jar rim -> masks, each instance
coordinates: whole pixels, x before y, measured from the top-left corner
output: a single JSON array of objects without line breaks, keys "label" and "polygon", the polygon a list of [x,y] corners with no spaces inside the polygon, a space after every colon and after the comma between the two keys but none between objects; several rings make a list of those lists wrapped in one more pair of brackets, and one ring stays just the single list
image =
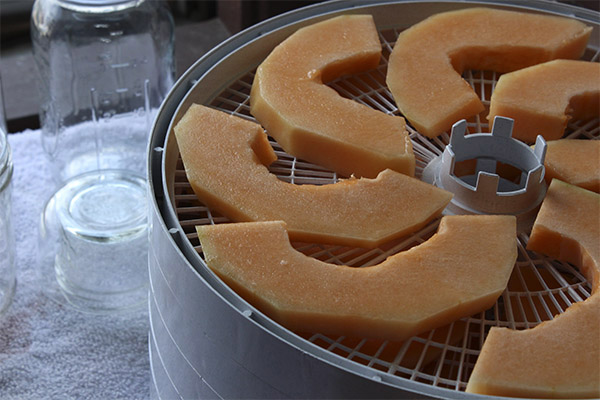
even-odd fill
[{"label": "jar rim", "polygon": [[62,2],[71,4],[75,5],[86,6],[108,6],[117,5],[125,3],[130,3],[136,0],[62,0]]},{"label": "jar rim", "polygon": [[137,6],[147,0],[55,0],[63,7],[74,11],[85,12],[100,12],[113,11],[117,11],[119,10]]}]

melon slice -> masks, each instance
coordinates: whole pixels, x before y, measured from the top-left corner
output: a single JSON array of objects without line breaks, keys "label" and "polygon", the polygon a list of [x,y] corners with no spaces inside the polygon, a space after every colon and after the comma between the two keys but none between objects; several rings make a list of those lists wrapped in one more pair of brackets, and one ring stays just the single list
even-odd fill
[{"label": "melon slice", "polygon": [[595,295],[582,302],[572,305],[565,313],[557,315],[553,320],[546,321],[532,329],[521,331],[511,330],[507,328],[492,328],[487,337],[467,386],[466,392],[497,396],[539,398],[596,398],[600,396],[599,340],[600,312],[600,296]]},{"label": "melon slice", "polygon": [[600,274],[600,195],[567,183],[554,179],[551,183],[535,222],[527,247],[530,250],[537,251],[559,260],[569,262],[579,267],[582,272],[591,283],[594,293],[599,286]]},{"label": "melon slice", "polygon": [[547,151],[545,161],[545,179],[549,185],[554,178],[600,194],[600,140],[586,140],[561,139],[547,142]]},{"label": "melon slice", "polygon": [[506,286],[516,259],[516,219],[512,216],[447,216],[442,218],[437,234],[422,244],[389,257],[381,264],[360,268],[326,263],[303,254],[293,248],[286,232],[284,223],[279,221],[198,226],[197,229],[207,265],[240,295],[267,315],[291,330],[402,341],[421,333],[491,307]]},{"label": "melon slice", "polygon": [[289,154],[327,168],[345,176],[352,175],[373,178],[383,169],[390,169],[414,176],[415,161],[411,143],[405,128],[405,121],[402,117],[392,116],[341,96],[336,91],[324,84],[340,76],[376,68],[381,55],[381,46],[375,25],[370,15],[345,15],[314,24],[300,29],[277,46],[258,68],[253,83],[250,96],[251,112],[267,131]]},{"label": "melon slice", "polygon": [[403,174],[389,170],[382,171],[376,179],[354,178],[327,185],[297,185],[284,182],[269,172],[266,166],[276,160],[276,156],[268,141],[267,136],[259,124],[213,109],[198,105],[192,105],[174,129],[178,145],[188,179],[198,198],[212,209],[235,221],[284,220],[294,240],[340,244],[364,247],[374,247],[384,242],[417,230],[439,215],[452,197],[450,193]]},{"label": "melon slice", "polygon": [[513,137],[529,143],[535,142],[537,135],[541,135],[547,140],[560,139],[563,135],[568,122],[571,118],[582,119],[600,116],[600,63],[575,60],[555,60],[502,75],[499,79],[492,94],[488,119],[492,122],[495,115],[514,118]]},{"label": "melon slice", "polygon": [[535,223],[528,245],[528,249],[540,252],[560,260],[576,264],[592,284],[592,295],[585,301],[576,303],[550,321],[545,321],[533,329],[518,331],[494,327],[489,332],[468,383],[466,392],[500,396],[547,398],[579,398],[600,397],[600,288],[600,195],[554,179],[550,186]]},{"label": "melon slice", "polygon": [[456,121],[474,116],[483,111],[484,107],[479,98],[468,83],[461,78],[462,71],[469,69],[490,70],[500,72],[508,72],[558,58],[580,58],[585,48],[592,29],[575,20],[559,17],[486,8],[469,8],[434,15],[404,31],[399,35],[389,59],[387,82],[400,111],[420,133],[429,137],[434,137],[449,129]]}]

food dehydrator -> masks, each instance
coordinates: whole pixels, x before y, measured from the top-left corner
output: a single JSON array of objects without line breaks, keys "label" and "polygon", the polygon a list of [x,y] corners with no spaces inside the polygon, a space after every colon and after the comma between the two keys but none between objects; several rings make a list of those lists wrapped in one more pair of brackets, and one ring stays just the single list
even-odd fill
[{"label": "food dehydrator", "polygon": [[[153,396],[158,399],[241,398],[489,398],[463,392],[489,327],[504,326],[515,329],[528,329],[590,296],[591,285],[574,266],[525,250],[528,234],[521,233],[517,236],[519,255],[509,285],[491,309],[401,342],[330,336],[317,333],[293,332],[276,323],[244,300],[227,286],[206,266],[195,230],[196,225],[230,222],[198,201],[187,180],[172,129],[191,103],[203,104],[249,119],[249,95],[255,69],[275,46],[300,27],[341,14],[364,13],[373,15],[383,47],[383,56],[379,68],[329,83],[340,94],[386,113],[400,115],[385,83],[386,62],[399,32],[433,14],[466,7],[483,6],[572,17],[592,26],[593,30],[584,59],[599,62],[600,23],[595,12],[552,1],[418,1],[350,0],[320,3],[281,15],[254,26],[230,38],[198,60],[178,81],[162,105],[154,124],[149,148],[150,234],[149,272],[151,285],[149,300],[151,327],[149,338]],[[324,261],[361,267],[379,263],[389,255],[423,242],[436,231],[438,219],[418,232],[383,248],[365,249],[307,243],[293,243],[298,250]],[[288,155],[271,139],[279,160],[268,168],[282,180],[296,184],[329,184],[339,180],[336,174]],[[429,140],[409,127],[417,160],[417,178],[430,160],[442,153],[449,140],[448,134]],[[487,105],[498,77],[494,72],[469,70],[462,75]],[[570,122],[567,131],[569,137],[594,140],[600,137],[600,123],[597,119]],[[488,132],[487,120],[474,118],[468,122],[469,132]]]}]

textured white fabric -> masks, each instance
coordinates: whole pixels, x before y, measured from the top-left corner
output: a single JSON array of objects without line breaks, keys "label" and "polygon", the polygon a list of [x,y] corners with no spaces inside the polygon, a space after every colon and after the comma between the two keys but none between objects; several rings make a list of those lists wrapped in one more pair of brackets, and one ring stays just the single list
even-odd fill
[{"label": "textured white fabric", "polygon": [[37,275],[37,246],[38,224],[42,207],[55,189],[41,147],[40,132],[29,130],[21,133],[9,135],[9,142],[12,149],[14,170],[12,181],[12,213],[16,244],[17,287],[13,303],[5,315],[0,318],[0,399],[145,399],[149,397],[151,380],[148,353],[148,313],[146,308],[123,315],[104,316],[85,314],[49,301],[42,293]]}]

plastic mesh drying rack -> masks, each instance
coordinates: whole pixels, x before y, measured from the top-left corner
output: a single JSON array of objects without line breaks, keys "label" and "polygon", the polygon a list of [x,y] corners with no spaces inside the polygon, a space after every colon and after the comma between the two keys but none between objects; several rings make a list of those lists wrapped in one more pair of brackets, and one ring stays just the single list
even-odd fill
[{"label": "plastic mesh drying rack", "polygon": [[[401,342],[330,336],[317,333],[297,333],[301,338],[338,356],[373,369],[374,375],[384,373],[442,388],[463,392],[489,328],[499,326],[515,329],[528,329],[563,312],[571,305],[590,297],[591,285],[575,266],[526,250],[528,235],[520,234],[518,238],[518,258],[507,288],[491,309]],[[339,79],[329,84],[341,95],[388,114],[401,115],[398,110],[388,89],[384,84],[388,58],[397,36],[406,26],[381,28],[379,35],[384,50],[379,68],[363,73]],[[375,249],[366,249],[308,243],[292,243],[297,250],[325,262],[361,267],[380,263],[390,255],[402,251],[426,241],[437,229],[439,218],[416,233]],[[195,229],[195,225],[226,223],[228,219],[213,212],[197,200],[187,180],[181,160],[177,159],[172,177],[173,182],[168,185],[176,217],[189,243],[197,251],[198,259],[191,262],[206,268]],[[256,65],[240,63],[236,72],[224,67],[224,73],[235,73],[235,79],[216,89],[207,105],[247,119],[254,120],[249,111],[249,95]],[[336,174],[288,155],[274,140],[269,139],[279,159],[268,168],[282,180],[296,184],[333,184],[339,179]],[[406,122],[417,160],[416,174],[418,178],[428,162],[442,153],[449,140],[448,133],[430,140],[416,131]],[[499,75],[493,72],[468,70],[463,75],[487,107]],[[589,139],[600,139],[600,119],[570,121],[565,135],[570,138]],[[469,132],[489,132],[487,121],[477,116],[468,121]],[[599,62],[600,54],[597,45],[588,47],[583,59]],[[182,114],[194,97],[190,96],[180,109]],[[266,52],[277,43],[273,42],[267,45]]]}]

